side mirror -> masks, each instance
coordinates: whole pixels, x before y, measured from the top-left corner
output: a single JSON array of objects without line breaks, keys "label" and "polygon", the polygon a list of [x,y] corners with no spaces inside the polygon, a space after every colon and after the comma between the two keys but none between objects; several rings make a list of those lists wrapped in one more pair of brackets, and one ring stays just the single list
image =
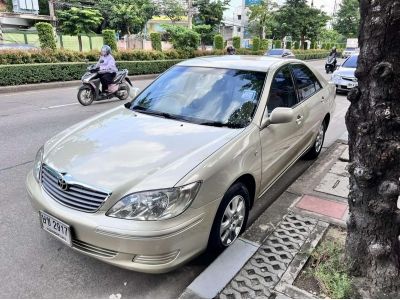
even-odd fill
[{"label": "side mirror", "polygon": [[285,52],[287,53],[283,53],[282,57],[286,57],[289,56],[289,53]]},{"label": "side mirror", "polygon": [[289,123],[289,122],[293,121],[294,117],[293,109],[289,108],[282,107],[278,107],[273,110],[270,116],[270,123],[273,124]]},{"label": "side mirror", "polygon": [[264,120],[262,124],[261,129],[265,128],[271,124],[280,124],[292,122],[294,118],[294,114],[292,108],[278,107],[274,109],[270,115],[270,117]]}]

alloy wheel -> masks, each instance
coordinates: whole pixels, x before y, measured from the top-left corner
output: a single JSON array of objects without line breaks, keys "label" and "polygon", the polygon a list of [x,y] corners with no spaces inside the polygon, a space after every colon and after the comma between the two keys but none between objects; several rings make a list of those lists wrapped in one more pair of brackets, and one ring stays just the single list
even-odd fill
[{"label": "alloy wheel", "polygon": [[240,195],[235,195],[231,200],[227,206],[224,212],[220,226],[220,235],[221,241],[224,246],[228,246],[234,242],[239,235],[241,231],[244,221],[246,208],[245,206],[245,202],[244,198]]}]

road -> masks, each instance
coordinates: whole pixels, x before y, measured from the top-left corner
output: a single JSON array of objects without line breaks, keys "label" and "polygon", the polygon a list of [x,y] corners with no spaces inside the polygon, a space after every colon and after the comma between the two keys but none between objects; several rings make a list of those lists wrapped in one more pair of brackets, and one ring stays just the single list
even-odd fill
[{"label": "road", "polygon": [[[2,240],[0,247],[0,298],[108,298],[119,293],[124,298],[177,298],[184,288],[213,260],[205,254],[170,274],[156,275],[142,274],[119,269],[73,251],[39,229],[38,215],[33,213],[25,189],[25,177],[31,167],[37,150],[48,139],[71,125],[96,114],[122,104],[118,101],[97,103],[84,108],[76,102],[76,87],[24,92],[21,86],[21,92],[9,94],[0,94],[0,188],[1,192],[0,233]],[[311,162],[299,161],[287,173],[268,193],[268,198],[256,204],[248,220],[253,222],[275,198],[309,166]],[[325,148],[345,133],[344,116],[349,103],[344,96],[338,95],[336,113],[327,132]],[[323,61],[312,61],[312,65],[323,73]],[[141,89],[148,85],[152,80],[134,82]]]}]

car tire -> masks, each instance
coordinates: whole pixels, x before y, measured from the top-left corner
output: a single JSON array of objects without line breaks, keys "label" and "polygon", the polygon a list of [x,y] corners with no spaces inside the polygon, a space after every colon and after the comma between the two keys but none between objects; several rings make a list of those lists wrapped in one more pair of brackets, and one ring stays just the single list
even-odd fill
[{"label": "car tire", "polygon": [[220,204],[213,223],[208,244],[208,250],[214,253],[219,253],[231,245],[244,230],[245,230],[250,207],[250,195],[246,186],[242,182],[237,182],[230,187],[225,194]]},{"label": "car tire", "polygon": [[325,134],[327,126],[325,125],[325,121],[323,121],[320,126],[318,130],[318,132],[313,145],[306,153],[303,157],[304,159],[308,160],[312,160],[317,158],[321,152],[325,137]]},{"label": "car tire", "polygon": [[90,87],[85,85],[79,88],[77,96],[78,100],[81,105],[86,106],[90,105],[94,100],[95,96],[94,95],[93,89]]}]

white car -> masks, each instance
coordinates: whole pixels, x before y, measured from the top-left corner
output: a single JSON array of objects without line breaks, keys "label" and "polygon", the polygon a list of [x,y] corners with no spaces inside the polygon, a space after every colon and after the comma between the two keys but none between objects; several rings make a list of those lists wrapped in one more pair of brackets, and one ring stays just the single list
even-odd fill
[{"label": "white car", "polygon": [[357,53],[357,55],[353,55],[346,59],[342,65],[332,74],[332,80],[336,86],[337,91],[342,91],[347,92],[351,89],[359,85],[356,77],[355,76],[355,71],[357,67],[358,55]]},{"label": "white car", "polygon": [[343,58],[347,58],[351,56],[352,55],[359,54],[359,48],[351,47],[346,47],[343,52],[342,55]]}]

